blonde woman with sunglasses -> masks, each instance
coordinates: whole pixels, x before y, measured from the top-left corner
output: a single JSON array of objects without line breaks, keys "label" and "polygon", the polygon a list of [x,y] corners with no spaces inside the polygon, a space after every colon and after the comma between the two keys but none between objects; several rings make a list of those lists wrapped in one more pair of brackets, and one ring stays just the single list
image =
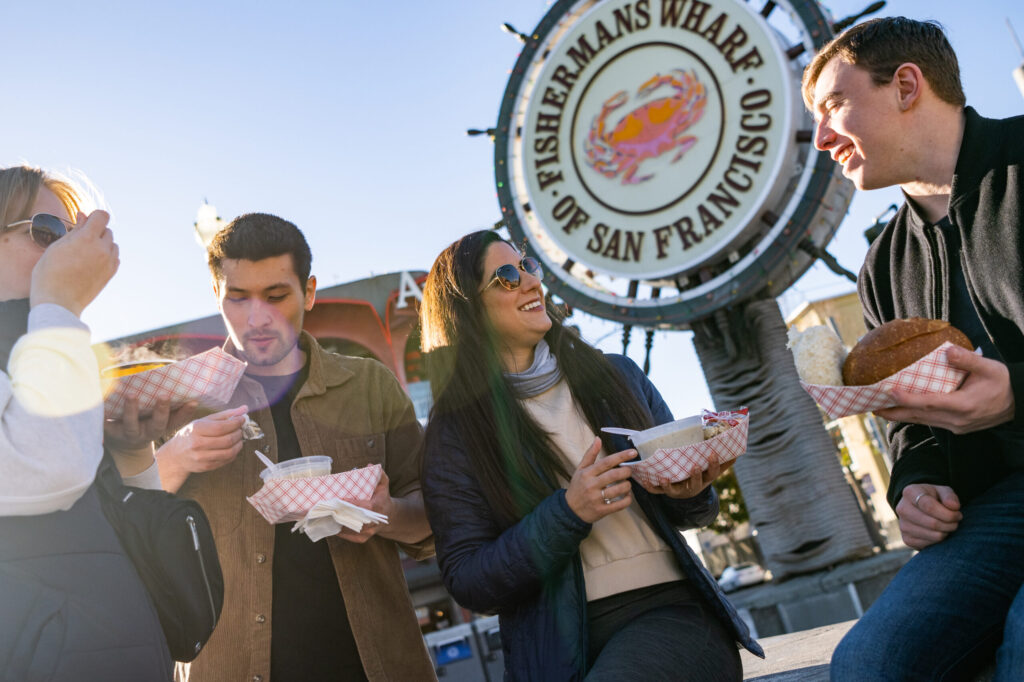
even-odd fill
[{"label": "blonde woman with sunglasses", "polygon": [[103,409],[97,362],[91,348],[89,329],[78,319],[83,309],[98,295],[119,267],[118,251],[104,211],[82,214],[80,195],[70,183],[42,171],[24,166],[0,169],[0,361],[6,372],[0,372],[0,641],[0,680],[168,680],[172,665],[159,621],[142,583],[101,510],[92,484],[102,457]]},{"label": "blonde woman with sunglasses", "polygon": [[480,231],[457,240],[437,257],[426,282],[421,311],[422,335],[435,401],[426,432],[427,445],[421,481],[445,585],[460,605],[480,613],[499,613],[507,679],[610,680],[738,680],[742,678],[737,642],[758,654],[762,651],[677,530],[707,525],[718,513],[718,499],[710,483],[722,471],[717,465],[678,484],[647,489],[630,480],[629,467],[617,466],[637,456],[623,438],[600,433],[606,425],[640,429],[673,420],[658,391],[628,357],[601,354],[561,324],[561,317],[543,294],[541,265],[492,232]]}]

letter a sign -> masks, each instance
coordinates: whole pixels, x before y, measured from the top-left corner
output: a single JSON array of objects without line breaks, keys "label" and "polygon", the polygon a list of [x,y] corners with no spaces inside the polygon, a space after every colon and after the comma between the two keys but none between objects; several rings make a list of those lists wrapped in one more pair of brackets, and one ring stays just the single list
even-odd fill
[{"label": "letter a sign", "polygon": [[414,279],[409,272],[405,271],[400,273],[400,280],[397,300],[395,306],[397,308],[405,308],[408,304],[408,298],[413,297],[419,301],[422,301],[422,292]]}]

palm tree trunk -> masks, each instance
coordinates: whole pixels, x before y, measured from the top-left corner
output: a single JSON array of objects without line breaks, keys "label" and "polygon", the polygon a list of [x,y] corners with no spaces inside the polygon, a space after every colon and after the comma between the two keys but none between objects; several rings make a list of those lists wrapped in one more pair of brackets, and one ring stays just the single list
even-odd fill
[{"label": "palm tree trunk", "polygon": [[873,544],[857,506],[856,500],[842,473],[834,442],[825,429],[821,412],[799,384],[791,353],[786,347],[787,330],[775,299],[750,301],[692,324],[694,341],[716,409],[723,410],[749,406],[750,432],[747,453],[736,461],[735,471],[765,559],[776,580],[872,554]]}]

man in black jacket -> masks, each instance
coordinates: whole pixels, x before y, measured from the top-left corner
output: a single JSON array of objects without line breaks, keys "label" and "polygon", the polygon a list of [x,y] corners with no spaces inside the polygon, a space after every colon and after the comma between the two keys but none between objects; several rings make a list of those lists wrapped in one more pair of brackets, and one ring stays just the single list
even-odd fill
[{"label": "man in black jacket", "polygon": [[1024,597],[1016,599],[1024,581],[1024,414],[1017,406],[1024,397],[1024,243],[1021,232],[1024,191],[1024,118],[986,120],[965,104],[956,57],[940,26],[899,17],[873,20],[851,28],[821,50],[804,72],[804,100],[816,117],[815,145],[842,165],[844,174],[863,190],[899,185],[907,200],[870,249],[860,275],[859,292],[869,329],[899,317],[944,318],[967,334],[982,356],[956,347],[946,352],[949,363],[969,372],[963,384],[950,394],[926,395],[897,392],[895,407],[877,413],[890,420],[889,438],[894,464],[888,498],[898,515],[904,543],[920,550],[839,646],[832,660],[832,679],[960,679],[998,651],[999,679],[1024,679]]}]

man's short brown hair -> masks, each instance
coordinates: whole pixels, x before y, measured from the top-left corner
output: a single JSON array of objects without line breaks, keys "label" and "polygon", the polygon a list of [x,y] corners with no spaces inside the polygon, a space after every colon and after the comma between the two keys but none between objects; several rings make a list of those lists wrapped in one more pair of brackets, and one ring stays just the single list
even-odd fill
[{"label": "man's short brown hair", "polygon": [[804,70],[802,91],[806,107],[813,109],[816,82],[825,66],[834,58],[867,70],[876,85],[883,85],[891,82],[899,65],[910,62],[917,65],[931,88],[942,101],[961,107],[966,103],[961,82],[957,57],[940,24],[933,21],[918,21],[902,17],[889,17],[869,20],[848,29],[823,47]]},{"label": "man's short brown hair", "polygon": [[257,261],[286,254],[292,255],[293,267],[301,285],[305,286],[310,276],[312,255],[307,242],[301,231],[292,223],[274,215],[262,213],[249,213],[235,218],[216,235],[208,247],[208,264],[215,280],[219,281],[222,277],[222,260],[230,259]]}]

